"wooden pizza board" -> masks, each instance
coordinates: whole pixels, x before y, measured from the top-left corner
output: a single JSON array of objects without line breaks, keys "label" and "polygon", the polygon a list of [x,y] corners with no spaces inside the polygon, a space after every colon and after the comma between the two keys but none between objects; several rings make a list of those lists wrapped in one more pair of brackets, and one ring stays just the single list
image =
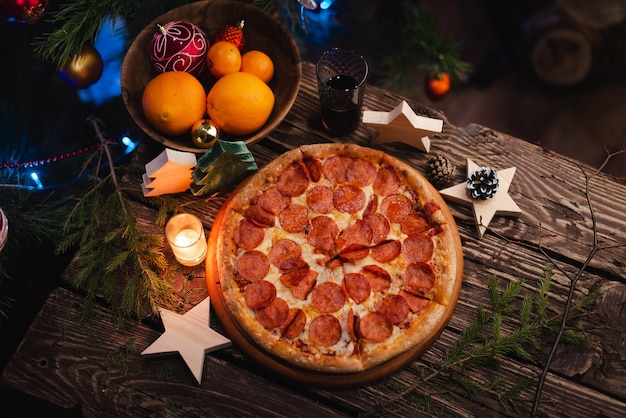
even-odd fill
[{"label": "wooden pizza board", "polygon": [[[354,373],[342,373],[320,372],[299,367],[275,356],[263,349],[249,337],[245,333],[232,317],[225,304],[218,274],[216,254],[216,244],[220,230],[223,228],[224,218],[229,201],[228,199],[217,214],[208,239],[208,249],[206,263],[206,278],[208,290],[212,305],[228,336],[235,345],[271,373],[292,381],[321,387],[338,388],[357,386],[379,380],[395,372],[404,367],[423,353],[437,340],[447,324],[455,308],[462,284],[463,268],[463,255],[461,241],[455,221],[447,205],[434,187],[425,178],[424,180],[440,207],[446,221],[450,226],[455,240],[457,273],[454,289],[445,313],[431,335],[420,344],[379,365],[363,371]],[[235,196],[238,191],[246,183],[244,182],[233,191],[230,196]],[[410,167],[404,163],[397,161],[399,165]],[[255,175],[263,174],[262,170]]]}]

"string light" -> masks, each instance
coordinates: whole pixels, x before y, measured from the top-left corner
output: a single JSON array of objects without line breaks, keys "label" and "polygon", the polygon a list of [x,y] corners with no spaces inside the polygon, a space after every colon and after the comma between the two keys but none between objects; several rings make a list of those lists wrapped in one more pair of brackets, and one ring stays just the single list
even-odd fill
[{"label": "string light", "polygon": [[31,178],[35,183],[38,189],[43,189],[43,185],[40,180],[37,172],[32,172],[30,176],[31,176]]},{"label": "string light", "polygon": [[[100,141],[90,146],[84,147],[74,151],[34,160],[23,162],[7,162],[0,164],[0,169],[31,168],[42,166],[46,164],[54,163],[65,160],[85,154],[89,152],[94,151],[101,147]],[[135,149],[138,143],[139,142],[134,142],[130,139],[129,135],[137,129],[134,127],[124,133],[109,141],[110,142],[120,142],[126,146],[127,148],[125,153],[129,153]]]}]

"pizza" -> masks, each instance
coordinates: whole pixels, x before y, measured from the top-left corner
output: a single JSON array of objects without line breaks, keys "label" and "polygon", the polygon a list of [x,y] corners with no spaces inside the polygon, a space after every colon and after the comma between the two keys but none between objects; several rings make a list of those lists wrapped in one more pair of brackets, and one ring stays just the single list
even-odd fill
[{"label": "pizza", "polygon": [[453,219],[439,194],[415,169],[383,152],[351,144],[317,144],[303,146],[283,154],[266,165],[232,192],[221,209],[212,229],[215,281],[229,321],[264,353],[290,365],[312,371],[335,373],[352,373],[371,369],[399,355],[428,343],[441,332],[454,308],[461,284],[463,258],[459,236]]}]

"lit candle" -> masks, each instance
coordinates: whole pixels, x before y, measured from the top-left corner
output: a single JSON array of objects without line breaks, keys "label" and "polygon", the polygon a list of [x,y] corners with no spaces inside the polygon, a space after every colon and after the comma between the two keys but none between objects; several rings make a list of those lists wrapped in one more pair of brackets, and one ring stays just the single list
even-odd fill
[{"label": "lit candle", "polygon": [[189,214],[179,214],[172,217],[168,222],[165,228],[165,234],[176,259],[180,264],[188,266],[194,266],[199,264],[205,259],[207,251],[207,244],[202,223],[196,216]]}]

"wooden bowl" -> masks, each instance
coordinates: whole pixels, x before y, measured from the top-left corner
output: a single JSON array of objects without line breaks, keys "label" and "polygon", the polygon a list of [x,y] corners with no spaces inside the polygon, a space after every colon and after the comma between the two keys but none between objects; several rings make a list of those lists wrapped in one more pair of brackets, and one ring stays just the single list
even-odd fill
[{"label": "wooden bowl", "polygon": [[[151,137],[169,147],[180,151],[200,153],[204,153],[207,149],[195,147],[191,140],[191,135],[172,136],[164,135],[152,128],[143,113],[141,99],[145,86],[157,73],[150,58],[152,47],[152,37],[156,31],[157,25],[179,20],[191,22],[204,30],[211,44],[216,32],[227,24],[235,25],[241,20],[245,21],[244,30],[246,43],[244,51],[255,49],[263,51],[272,58],[275,68],[275,74],[269,85],[275,96],[275,105],[269,119],[261,129],[247,136],[232,136],[222,133],[221,140],[243,141],[247,144],[260,140],[276,128],[290,110],[297,96],[302,74],[301,58],[294,39],[284,26],[275,18],[256,6],[232,0],[207,0],[191,3],[174,9],[160,16],[143,29],[131,45],[124,60],[121,73],[122,96],[128,112],[140,128]],[[215,80],[207,72],[199,77],[207,93]]]}]

